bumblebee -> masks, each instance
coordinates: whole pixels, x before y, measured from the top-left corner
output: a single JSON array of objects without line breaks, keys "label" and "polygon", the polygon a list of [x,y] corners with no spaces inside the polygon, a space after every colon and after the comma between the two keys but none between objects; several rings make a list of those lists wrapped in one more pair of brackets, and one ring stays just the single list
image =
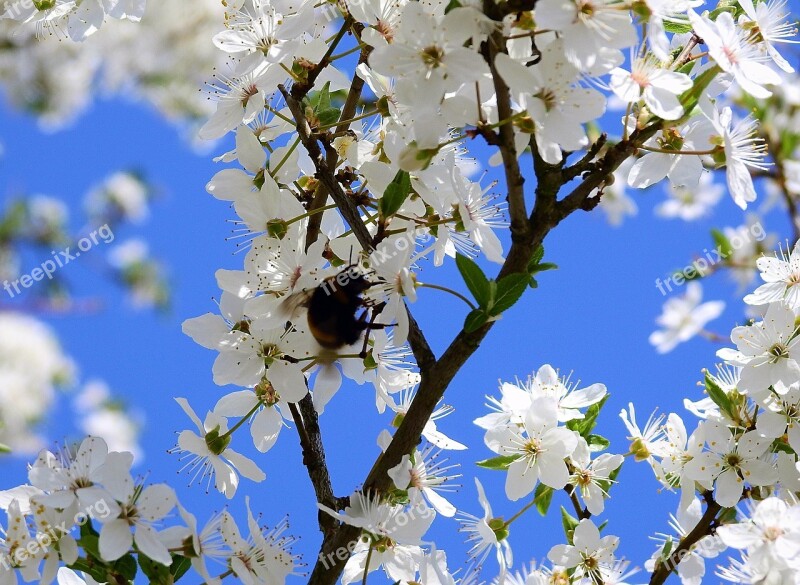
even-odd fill
[{"label": "bumblebee", "polygon": [[[297,294],[302,296],[292,303],[307,308],[307,320],[311,334],[323,348],[335,350],[356,343],[365,331],[383,328],[387,325],[373,322],[385,304],[373,306],[361,296],[366,290],[380,283],[371,281],[352,263],[337,274],[326,279],[316,288]],[[356,314],[362,306],[364,310],[357,318]],[[366,353],[367,338],[362,353]]]}]

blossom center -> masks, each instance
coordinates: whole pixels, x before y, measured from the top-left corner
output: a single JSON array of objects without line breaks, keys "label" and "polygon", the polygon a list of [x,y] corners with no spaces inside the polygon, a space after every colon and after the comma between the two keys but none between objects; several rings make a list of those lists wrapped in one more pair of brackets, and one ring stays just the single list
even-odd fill
[{"label": "blossom center", "polygon": [[650,82],[646,72],[644,71],[638,71],[634,70],[631,74],[631,79],[638,85],[643,89],[649,86]]},{"label": "blossom center", "polygon": [[394,31],[391,25],[385,21],[379,19],[377,23],[374,27],[387,41],[392,41],[394,37]]},{"label": "blossom center", "polygon": [[257,398],[266,406],[272,406],[279,402],[280,397],[271,383],[268,380],[264,379],[254,388]]},{"label": "blossom center", "polygon": [[268,37],[262,39],[257,48],[262,52],[265,57],[268,56],[270,50],[272,46],[276,45],[278,42],[276,39]]},{"label": "blossom center", "polygon": [[576,475],[575,479],[577,484],[584,487],[591,485],[592,481],[592,473],[588,470],[580,470]]},{"label": "blossom center", "polygon": [[523,448],[524,453],[528,456],[535,459],[543,450],[538,440],[530,438],[526,443]]},{"label": "blossom center", "polygon": [[730,453],[725,456],[725,461],[729,467],[734,468],[738,468],[742,460],[739,454],[735,453]]},{"label": "blossom center", "polygon": [[554,91],[547,89],[543,89],[534,96],[538,98],[544,103],[545,108],[548,112],[554,108],[557,104],[557,97]]},{"label": "blossom center", "polygon": [[594,5],[589,2],[585,2],[580,5],[578,9],[578,13],[580,18],[590,18],[595,15],[596,9]]},{"label": "blossom center", "polygon": [[135,520],[138,516],[138,512],[137,508],[133,505],[126,505],[121,507],[121,512],[119,518],[126,521],[130,524],[134,524]]},{"label": "blossom center", "polygon": [[783,358],[788,358],[789,354],[788,347],[781,343],[776,343],[768,349],[767,353],[772,356],[770,362],[774,363]]},{"label": "blossom center", "polygon": [[776,526],[769,526],[764,531],[764,536],[767,540],[771,541],[775,541],[783,535],[783,531],[780,527]]},{"label": "blossom center", "polygon": [[420,54],[423,62],[428,69],[435,69],[439,67],[443,64],[445,53],[441,48],[435,45],[433,45],[422,50]]},{"label": "blossom center", "polygon": [[738,57],[735,51],[731,47],[725,46],[722,50],[725,55],[733,65],[734,64],[738,63]]},{"label": "blossom center", "polygon": [[659,137],[658,141],[659,145],[662,149],[669,150],[680,151],[684,144],[684,137],[675,129],[669,129],[664,131],[662,137]]},{"label": "blossom center", "polygon": [[262,343],[261,346],[260,355],[271,362],[273,358],[280,356],[281,352],[278,347],[274,344],[270,343]]},{"label": "blossom center", "polygon": [[74,480],[73,485],[72,483],[74,489],[78,489],[90,487],[94,485],[92,481],[85,477],[81,477]]},{"label": "blossom center", "polygon": [[593,556],[586,556],[583,561],[583,565],[589,572],[593,572],[599,568],[599,561]]},{"label": "blossom center", "polygon": [[243,86],[242,91],[241,101],[242,107],[246,108],[250,98],[258,94],[259,90],[254,83],[244,87]]}]

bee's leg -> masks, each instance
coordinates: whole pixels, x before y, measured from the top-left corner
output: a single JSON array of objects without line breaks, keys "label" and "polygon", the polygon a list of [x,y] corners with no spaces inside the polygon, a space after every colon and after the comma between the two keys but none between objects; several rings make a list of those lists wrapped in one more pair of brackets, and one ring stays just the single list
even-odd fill
[{"label": "bee's leg", "polygon": [[[383,302],[372,307],[371,316],[369,322],[363,324],[365,329],[364,342],[362,350],[359,354],[360,358],[363,359],[367,357],[367,349],[369,341],[369,331],[375,329],[382,329],[387,326],[384,324],[376,324],[375,320],[386,305],[387,303]],[[364,311],[360,317],[359,321],[361,322],[366,320],[367,311]]]}]

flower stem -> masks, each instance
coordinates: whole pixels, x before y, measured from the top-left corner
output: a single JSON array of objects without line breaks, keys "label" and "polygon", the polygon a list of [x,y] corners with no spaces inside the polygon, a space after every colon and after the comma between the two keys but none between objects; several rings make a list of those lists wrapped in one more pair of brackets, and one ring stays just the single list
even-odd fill
[{"label": "flower stem", "polygon": [[300,143],[300,139],[298,136],[295,140],[287,152],[274,169],[270,169],[270,175],[274,178],[275,176],[291,155]]},{"label": "flower stem", "polygon": [[524,506],[508,520],[503,524],[507,527],[516,520],[520,517],[528,510],[535,505],[535,496],[531,501]]},{"label": "flower stem", "polygon": [[310,216],[328,210],[337,208],[336,204],[330,204],[328,205],[314,209],[305,213],[295,217],[290,220],[286,221],[286,226],[290,225],[300,220]]},{"label": "flower stem", "polygon": [[695,156],[711,155],[718,151],[714,149],[702,151],[692,150],[683,150],[665,149],[643,145],[642,145],[637,148],[651,152],[668,154],[675,155],[697,155]]},{"label": "flower stem", "polygon": [[417,282],[417,286],[427,288],[443,291],[448,293],[464,301],[472,310],[476,310],[477,308],[467,297],[449,288],[439,285],[427,283]]},{"label": "flower stem", "polygon": [[261,405],[261,403],[259,400],[248,413],[244,416],[232,427],[219,438],[224,438],[228,437],[234,433],[237,430],[256,412]]},{"label": "flower stem", "polygon": [[370,112],[359,115],[346,120],[340,120],[330,124],[320,126],[318,130],[324,130],[344,124],[349,124],[356,121],[373,116],[380,113],[377,109]]},{"label": "flower stem", "polygon": [[362,581],[362,585],[367,585],[367,580],[369,569],[371,559],[374,548],[374,544],[371,542],[367,553]]}]

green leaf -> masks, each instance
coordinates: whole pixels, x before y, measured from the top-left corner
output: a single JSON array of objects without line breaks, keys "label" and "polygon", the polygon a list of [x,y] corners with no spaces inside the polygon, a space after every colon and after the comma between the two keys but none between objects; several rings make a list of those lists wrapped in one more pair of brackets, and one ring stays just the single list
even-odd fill
[{"label": "green leaf", "polygon": [[690,75],[694,68],[698,60],[691,60],[681,66],[677,70],[677,72],[687,74],[685,75]]},{"label": "green leaf", "polygon": [[719,524],[726,524],[733,523],[737,521],[737,509],[734,507],[730,508],[726,508],[722,510],[718,517]]},{"label": "green leaf", "polygon": [[547,262],[545,263],[538,264],[529,269],[529,272],[532,274],[549,270],[553,270],[558,269],[558,265],[554,263]]},{"label": "green leaf", "polygon": [[191,560],[185,557],[181,556],[173,556],[173,562],[169,569],[174,581],[178,581],[191,567]]},{"label": "green leaf", "polygon": [[0,453],[11,453],[12,451],[11,447],[2,443],[0,443]]},{"label": "green leaf", "polygon": [[91,523],[86,523],[80,528],[81,535],[79,539],[79,543],[86,553],[90,556],[96,559],[101,559],[99,551],[99,536],[91,527]]},{"label": "green leaf", "polygon": [[337,108],[332,106],[330,87],[330,82],[327,82],[321,89],[313,94],[309,99],[309,104],[312,106],[314,114],[322,126],[329,126],[335,124],[340,119],[341,111]]},{"label": "green leaf", "polygon": [[721,71],[719,65],[714,65],[697,76],[694,81],[693,87],[683,93],[680,97],[680,102],[684,107],[684,119],[691,115],[700,98],[705,92],[708,86]]},{"label": "green leaf", "polygon": [[492,299],[491,286],[488,280],[478,265],[471,259],[461,254],[456,254],[456,265],[466,285],[477,302],[480,307],[486,308]]},{"label": "green leaf", "polygon": [[529,272],[531,271],[531,267],[539,264],[542,260],[544,256],[544,249],[543,245],[539,245],[533,254],[529,262],[528,267]]},{"label": "green leaf", "polygon": [[96,581],[100,583],[105,583],[108,579],[108,570],[105,564],[99,563],[94,560],[90,561],[84,558],[79,558],[73,564],[67,566],[73,570],[83,572],[91,576]]},{"label": "green leaf", "polygon": [[448,4],[445,9],[445,14],[449,13],[452,10],[456,8],[462,7],[462,4],[457,0],[451,0]]},{"label": "green leaf", "polygon": [[664,20],[663,24],[666,31],[672,33],[679,34],[683,34],[688,33],[692,31],[692,27],[690,23],[675,22]]},{"label": "green leaf", "polygon": [[537,510],[542,516],[546,515],[551,504],[554,491],[554,489],[541,483],[539,483],[535,491],[534,500]]},{"label": "green leaf", "polygon": [[497,292],[494,301],[490,306],[489,311],[490,315],[495,316],[507,310],[517,302],[528,287],[531,277],[527,274],[516,273],[507,275],[497,282]]},{"label": "green leaf", "polygon": [[711,232],[712,237],[717,247],[723,258],[726,258],[731,256],[733,252],[733,248],[731,243],[729,239],[720,231],[716,229],[712,229]]},{"label": "green leaf", "polygon": [[606,438],[600,435],[590,434],[586,438],[590,451],[594,452],[598,452],[607,449],[610,445],[610,441]]},{"label": "green leaf", "polygon": [[720,0],[717,7],[709,13],[709,19],[715,22],[718,16],[724,12],[730,13],[735,19],[738,12],[744,12],[739,10],[738,4],[737,0]]},{"label": "green leaf", "polygon": [[[112,570],[115,574],[120,575],[131,582],[135,579],[138,569],[137,561],[130,552],[113,563]],[[140,552],[139,556],[140,558],[144,556]]]},{"label": "green leaf", "polygon": [[464,331],[468,333],[474,332],[488,322],[489,316],[483,309],[475,309],[468,314],[465,320],[464,327]]},{"label": "green leaf", "polygon": [[8,205],[4,216],[0,220],[0,241],[5,241],[17,236],[20,230],[24,228],[26,220],[27,210],[26,203],[22,200],[15,200]]},{"label": "green leaf", "polygon": [[171,585],[174,581],[173,575],[171,573],[170,568],[154,561],[141,553],[139,556],[139,563],[143,573],[147,576],[149,583],[159,585]]},{"label": "green leaf", "polygon": [[705,377],[705,389],[711,399],[720,409],[724,413],[731,419],[734,419],[736,412],[736,408],[728,395],[716,382],[710,374],[711,373],[706,372]]},{"label": "green leaf", "polygon": [[521,457],[518,453],[514,455],[510,455],[498,456],[477,462],[478,466],[488,469],[497,470],[507,470],[511,463],[512,463]]},{"label": "green leaf", "polygon": [[573,536],[575,528],[577,527],[579,523],[578,519],[569,514],[569,512],[561,505],[561,512],[562,526],[565,532],[566,538],[569,544],[573,544]]},{"label": "green leaf", "polygon": [[544,249],[542,245],[540,245],[533,254],[527,266],[527,271],[530,276],[528,284],[531,288],[538,288],[538,281],[532,276],[538,273],[559,268],[555,263],[541,263],[544,256]]},{"label": "green leaf", "polygon": [[582,437],[587,438],[596,425],[598,416],[603,406],[609,397],[607,393],[600,401],[590,406],[587,411],[583,419],[574,419],[567,422],[566,426],[571,430],[578,432]]},{"label": "green leaf", "polygon": [[781,150],[779,154],[781,158],[792,158],[793,154],[795,151],[800,140],[800,135],[790,132],[782,132],[780,143]]},{"label": "green leaf", "polygon": [[340,109],[336,108],[326,108],[316,112],[317,119],[319,120],[321,126],[331,126],[337,123],[340,118],[341,114]]},{"label": "green leaf", "polygon": [[379,203],[379,211],[382,218],[386,218],[390,217],[396,213],[407,199],[411,191],[411,184],[409,172],[399,170],[384,192]]},{"label": "green leaf", "polygon": [[330,89],[330,82],[326,82],[324,86],[318,91],[313,94],[309,99],[309,101],[316,115],[321,111],[331,108]]},{"label": "green leaf", "polygon": [[667,561],[671,553],[674,543],[674,542],[671,536],[668,536],[663,546],[659,556],[662,562]]}]

